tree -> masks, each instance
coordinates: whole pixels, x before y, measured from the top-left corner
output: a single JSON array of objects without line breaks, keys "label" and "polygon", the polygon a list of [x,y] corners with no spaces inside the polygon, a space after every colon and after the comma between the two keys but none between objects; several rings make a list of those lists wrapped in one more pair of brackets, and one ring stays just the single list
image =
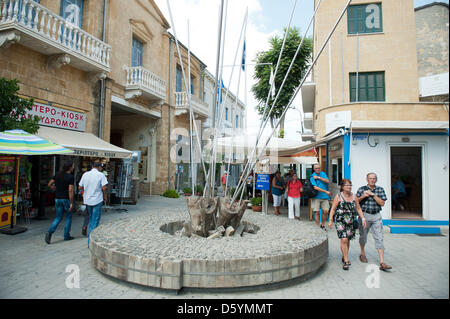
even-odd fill
[{"label": "tree", "polygon": [[[278,36],[274,36],[269,40],[271,48],[267,51],[263,51],[258,53],[255,60],[256,64],[254,78],[258,82],[252,87],[252,91],[259,104],[255,107],[260,115],[264,114],[265,108],[264,108],[270,89],[271,68],[267,65],[258,65],[262,63],[272,63],[274,72],[276,67],[284,39]],[[299,85],[308,67],[308,62],[310,59],[312,51],[312,39],[305,38],[280,94],[270,115],[270,121],[272,128],[274,125],[274,121],[280,118],[285,108],[289,103],[296,89]],[[275,85],[276,91],[274,97],[270,96],[268,104],[268,109],[265,115],[266,116],[272,105],[285,76],[294,57],[302,38],[299,33],[299,29],[294,27],[289,29],[285,45],[275,78]],[[280,124],[280,132],[284,132],[284,117]]]},{"label": "tree", "polygon": [[0,78],[0,132],[7,130],[17,129],[21,129],[29,133],[34,134],[39,130],[39,116],[29,116],[26,112],[33,109],[34,99],[27,99],[21,98],[16,94],[19,90],[18,79],[8,80],[4,78]]}]

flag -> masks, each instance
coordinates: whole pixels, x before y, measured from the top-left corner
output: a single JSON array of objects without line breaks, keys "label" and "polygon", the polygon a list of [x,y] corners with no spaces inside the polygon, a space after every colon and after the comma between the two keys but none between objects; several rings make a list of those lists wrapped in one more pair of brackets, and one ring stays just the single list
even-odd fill
[{"label": "flag", "polygon": [[224,87],[222,78],[219,82],[218,89],[217,93],[219,97],[219,102],[222,103],[222,92]]},{"label": "flag", "polygon": [[273,99],[275,95],[275,80],[273,72],[273,68],[271,66],[271,72],[269,81],[269,85],[271,85],[271,95]]},{"label": "flag", "polygon": [[242,63],[242,69],[245,73],[245,68],[246,52],[246,41],[244,38],[243,48],[242,61],[241,65]]}]

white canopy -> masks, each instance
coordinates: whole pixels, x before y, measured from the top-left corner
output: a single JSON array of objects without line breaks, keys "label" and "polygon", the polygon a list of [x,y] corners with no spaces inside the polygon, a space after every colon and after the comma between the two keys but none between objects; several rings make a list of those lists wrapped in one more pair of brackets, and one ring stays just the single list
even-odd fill
[{"label": "white canopy", "polygon": [[[243,153],[249,156],[251,155],[256,143],[256,135],[238,135],[236,136],[231,136],[218,138],[217,145],[217,152],[224,154],[234,153],[241,154]],[[308,143],[296,140],[290,140],[272,137],[269,142],[264,155],[277,156],[287,156],[298,153],[300,148],[311,143]],[[266,137],[261,137],[258,144],[257,154],[259,154],[268,138]]]},{"label": "white canopy", "polygon": [[284,157],[280,156],[282,157],[265,157],[259,161],[263,164],[266,164],[268,160],[270,164],[286,164],[284,165],[293,164],[299,164],[310,165],[317,164],[318,162],[317,158],[313,156],[309,156],[289,157]]},{"label": "white canopy", "polygon": [[90,133],[86,133],[67,130],[41,126],[37,134],[40,137],[48,140],[65,147],[74,151],[71,155],[96,157],[115,158],[130,158],[134,152],[113,145],[105,141]]}]

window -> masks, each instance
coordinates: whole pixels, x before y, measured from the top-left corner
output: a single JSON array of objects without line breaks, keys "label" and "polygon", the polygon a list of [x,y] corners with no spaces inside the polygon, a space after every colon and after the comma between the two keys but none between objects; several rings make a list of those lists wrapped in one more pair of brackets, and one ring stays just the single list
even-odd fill
[{"label": "window", "polygon": [[176,73],[176,92],[182,92],[182,71],[180,66],[177,66]]},{"label": "window", "polygon": [[195,79],[192,75],[191,77],[191,81],[190,83],[191,89],[191,93],[193,96],[195,92],[194,87],[195,87],[194,84]]},{"label": "window", "polygon": [[225,108],[225,120],[228,121],[228,108]]},{"label": "window", "polygon": [[[385,72],[366,72],[364,73],[358,73],[358,85],[357,87],[356,83],[357,73],[350,73],[350,102],[367,101],[385,101]],[[358,86],[358,97],[356,92]]]},{"label": "window", "polygon": [[143,43],[138,40],[134,37],[133,36],[132,43],[132,57],[131,66],[134,67],[142,66],[143,64]]},{"label": "window", "polygon": [[347,11],[348,29],[348,34],[367,33],[383,32],[382,23],[382,12],[381,3],[377,3],[375,4],[353,5],[349,6]]},{"label": "window", "polygon": [[82,24],[83,8],[83,0],[61,0],[60,13],[61,17],[65,18],[64,19],[72,24],[81,28]]},{"label": "window", "polygon": [[236,115],[236,128],[239,128],[239,115]]}]

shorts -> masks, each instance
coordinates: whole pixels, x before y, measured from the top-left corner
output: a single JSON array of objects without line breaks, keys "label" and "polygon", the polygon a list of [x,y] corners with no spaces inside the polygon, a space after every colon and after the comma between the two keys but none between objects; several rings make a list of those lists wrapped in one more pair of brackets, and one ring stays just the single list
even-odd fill
[{"label": "shorts", "polygon": [[330,205],[329,200],[325,199],[319,199],[313,198],[312,200],[311,207],[314,212],[318,212],[320,209],[320,208],[324,211],[329,211],[330,207]]},{"label": "shorts", "polygon": [[280,207],[281,203],[282,195],[276,195],[272,194],[273,198],[273,206],[276,207]]}]

